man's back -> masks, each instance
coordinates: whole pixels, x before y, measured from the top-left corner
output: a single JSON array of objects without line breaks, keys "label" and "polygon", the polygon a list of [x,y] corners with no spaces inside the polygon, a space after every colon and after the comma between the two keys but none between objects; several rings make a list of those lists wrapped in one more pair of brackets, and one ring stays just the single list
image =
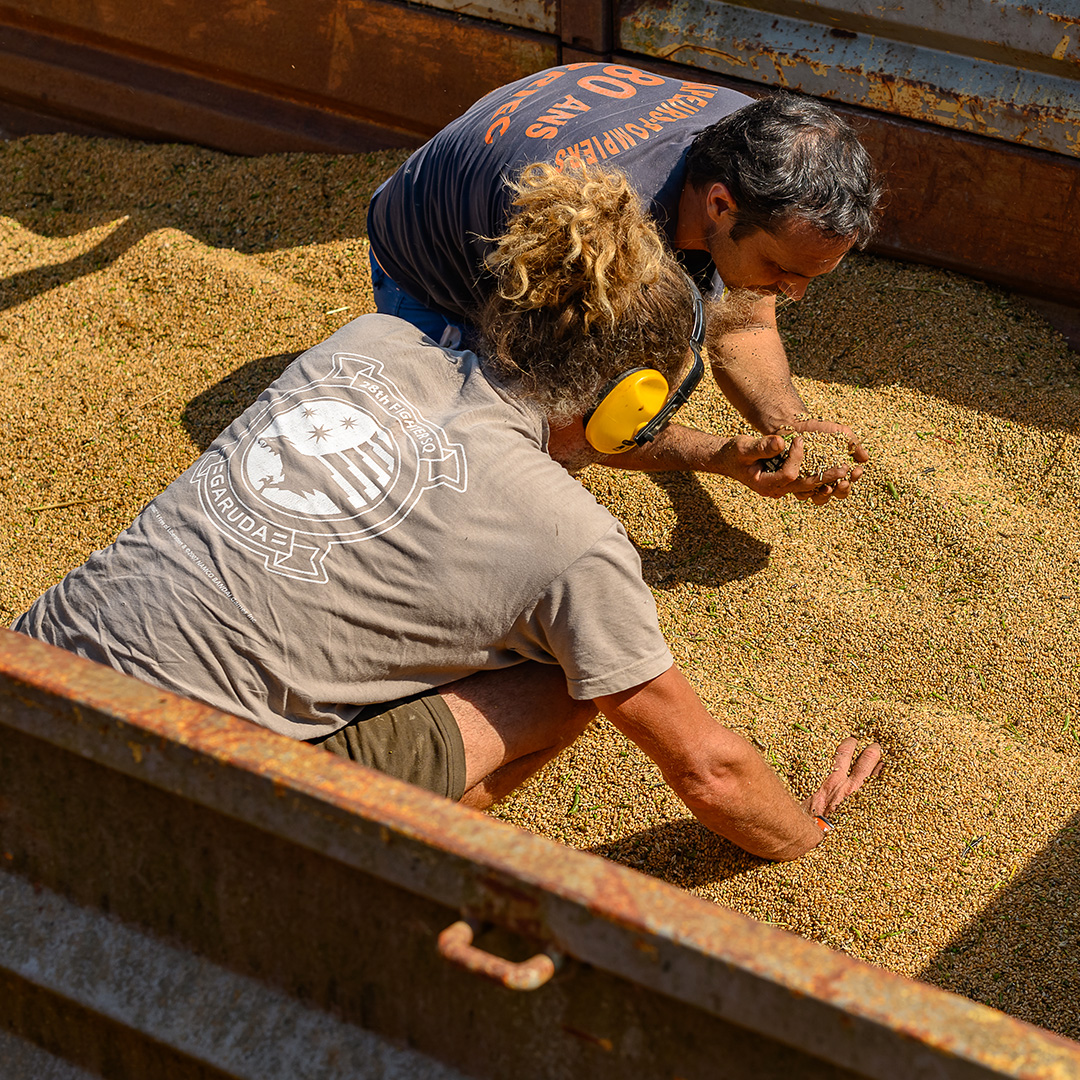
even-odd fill
[{"label": "man's back", "polygon": [[[483,269],[491,238],[503,232],[510,208],[505,178],[517,176],[526,164],[544,159],[559,164],[574,156],[587,164],[607,163],[625,172],[671,241],[683,184],[685,151],[697,132],[752,100],[734,91],[662,77],[625,66],[590,63],[553,68],[491,92],[417,151],[374,196],[368,216],[368,232],[374,254],[390,278],[415,299],[457,321],[474,319],[489,290]],[[706,252],[693,252],[692,273],[704,272],[709,264]]]},{"label": "man's back", "polygon": [[542,447],[544,424],[491,386],[473,354],[445,352],[401,320],[371,314],[356,320],[302,356],[109,546],[41,598],[14,628],[295,737],[325,736],[352,718],[360,705],[391,700],[466,676],[532,659],[563,665],[568,681],[601,691],[610,673],[670,665],[636,554],[618,524]]}]

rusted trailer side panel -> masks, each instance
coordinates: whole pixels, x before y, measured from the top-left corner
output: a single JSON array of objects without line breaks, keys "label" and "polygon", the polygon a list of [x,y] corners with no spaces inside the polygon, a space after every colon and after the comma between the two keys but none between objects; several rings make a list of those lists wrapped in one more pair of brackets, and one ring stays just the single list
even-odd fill
[{"label": "rusted trailer side panel", "polygon": [[[579,853],[4,630],[0,655],[0,1025],[24,1050],[35,1047],[94,1075],[121,1077],[451,1076],[573,1078],[659,1077],[708,1078],[994,1077],[1061,1078],[1080,1076],[1080,1047],[971,1002],[876,969],[702,901],[598,857]],[[482,977],[495,953],[519,961],[536,954],[553,977],[535,990],[516,991]],[[468,972],[440,955],[440,934],[464,918],[490,928],[476,942],[488,952]]]},{"label": "rusted trailer side panel", "polygon": [[[948,268],[1064,305],[1080,306],[1080,232],[1071,224],[1080,220],[1080,162],[1059,155],[1025,149],[965,135],[952,136],[946,147],[928,126],[881,119],[862,128],[864,142],[885,173],[888,191],[885,214],[870,249],[877,253]],[[848,114],[861,128],[862,114]]]},{"label": "rusted trailer side panel", "polygon": [[620,49],[774,87],[794,89],[818,97],[1074,157],[1080,154],[1080,13],[1075,4],[1054,0],[1033,5],[1005,0],[910,0],[885,5],[873,0],[753,0],[623,0],[617,4],[615,36]]},{"label": "rusted trailer side panel", "polygon": [[[0,4],[0,132],[70,130],[192,142],[240,153],[304,150],[350,152],[378,147],[416,145],[493,87],[558,62],[614,60],[758,93],[775,84],[832,94],[828,87],[799,83],[790,65],[777,67],[773,80],[764,66],[729,62],[709,43],[725,29],[719,20],[706,18],[713,0],[654,3],[629,0],[498,0],[461,9],[445,0],[408,4],[387,0],[263,0],[221,5],[205,0],[147,6],[132,0],[10,0]],[[832,103],[853,116],[887,178],[891,194],[875,251],[956,269],[1059,304],[1080,306],[1080,236],[1071,226],[1080,211],[1080,160],[1022,144],[1044,137],[1014,140],[962,133],[964,109],[936,109],[932,124],[907,119],[878,97],[853,98],[873,109],[845,103],[837,92]],[[1040,70],[1041,57],[1059,80],[1079,68],[1068,19],[1007,4],[1012,45],[984,33],[986,61]],[[904,36],[894,24],[913,15],[853,0],[836,9],[803,2],[835,43],[871,25],[871,17],[886,21],[890,34]],[[944,48],[965,24],[950,6],[933,5],[933,32]],[[1074,94],[1068,121],[1048,112],[1041,129],[1066,131],[1077,110]],[[988,100],[979,99],[980,124],[968,129],[990,132],[995,114]],[[815,56],[815,70],[828,74],[829,55]],[[1048,27],[1061,29],[1066,45],[1050,42]],[[925,102],[939,101],[941,88],[926,88]],[[882,71],[882,85],[905,72]],[[904,100],[919,89],[909,78]],[[967,0],[983,7],[998,0]],[[957,131],[940,126],[951,118]]]},{"label": "rusted trailer side panel", "polygon": [[211,0],[191,0],[183,5],[71,0],[15,0],[0,7],[0,100],[38,121],[27,129],[49,128],[51,118],[71,119],[89,129],[196,143],[239,153],[315,150],[346,152],[396,145],[416,145],[492,88],[558,62],[557,39],[447,12],[378,0],[279,0],[223,6]]},{"label": "rusted trailer side panel", "polygon": [[553,35],[559,34],[559,0],[420,0],[421,5],[461,15],[500,22],[507,25]]}]

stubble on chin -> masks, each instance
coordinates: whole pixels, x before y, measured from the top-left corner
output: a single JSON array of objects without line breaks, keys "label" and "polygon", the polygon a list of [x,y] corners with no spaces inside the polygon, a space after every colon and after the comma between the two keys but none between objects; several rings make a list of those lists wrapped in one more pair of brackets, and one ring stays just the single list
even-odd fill
[{"label": "stubble on chin", "polygon": [[770,294],[760,289],[744,287],[729,287],[719,296],[711,299],[708,306],[708,317],[710,330],[722,334],[751,328],[756,322],[754,314],[756,305]]}]

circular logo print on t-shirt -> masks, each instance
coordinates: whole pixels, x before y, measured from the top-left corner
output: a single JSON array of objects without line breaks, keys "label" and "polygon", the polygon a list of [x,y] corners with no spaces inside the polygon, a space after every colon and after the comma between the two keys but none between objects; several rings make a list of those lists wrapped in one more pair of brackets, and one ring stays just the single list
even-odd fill
[{"label": "circular logo print on t-shirt", "polygon": [[448,439],[442,428],[427,421],[384,373],[379,360],[339,353],[333,356],[329,375],[289,389],[290,368],[270,389],[267,400],[246,414],[235,442],[218,446],[197,465],[191,482],[198,484],[201,504],[215,526],[244,547],[264,557],[267,570],[300,579],[327,581],[325,560],[334,546],[370,539],[398,526],[428,489],[444,485],[463,492],[467,486],[464,448]]},{"label": "circular logo print on t-shirt", "polygon": [[245,447],[242,467],[248,488],[269,506],[301,517],[355,517],[358,512],[368,512],[386,496],[398,470],[400,455],[393,437],[366,411],[340,398],[310,399],[276,415]]}]

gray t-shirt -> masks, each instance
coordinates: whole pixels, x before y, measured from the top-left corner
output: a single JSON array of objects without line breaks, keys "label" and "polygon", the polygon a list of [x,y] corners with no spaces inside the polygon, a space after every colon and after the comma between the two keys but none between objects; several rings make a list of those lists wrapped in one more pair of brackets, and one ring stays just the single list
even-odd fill
[{"label": "gray t-shirt", "polygon": [[441,349],[406,322],[368,314],[304,354],[109,546],[48,591],[16,622],[14,629],[292,736],[310,739],[342,728],[363,705],[388,701],[469,675],[533,660],[562,666],[571,696],[583,700],[631,688],[664,672],[672,663],[638,557],[620,524],[546,452],[546,424],[487,381],[474,354]]}]

